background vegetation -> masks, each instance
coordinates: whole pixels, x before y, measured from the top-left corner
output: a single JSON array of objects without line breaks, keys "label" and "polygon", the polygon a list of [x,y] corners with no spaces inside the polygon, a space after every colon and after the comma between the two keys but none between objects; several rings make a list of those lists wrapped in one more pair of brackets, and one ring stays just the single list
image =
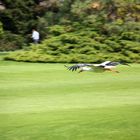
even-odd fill
[{"label": "background vegetation", "polygon": [[[128,62],[134,62],[139,63],[140,61],[140,16],[139,14],[140,10],[140,4],[139,0],[83,0],[51,0],[37,1],[29,0],[28,2],[24,1],[15,0],[14,2],[11,0],[6,0],[2,3],[5,5],[6,9],[0,11],[0,19],[3,26],[0,26],[0,30],[3,27],[4,32],[0,34],[1,39],[0,48],[1,51],[15,50],[20,49],[20,51],[17,51],[5,57],[5,60],[11,60],[33,62],[99,62],[108,59],[112,60],[116,60]],[[31,42],[30,34],[33,27],[37,28],[41,35],[41,41],[39,45],[30,44]]]}]

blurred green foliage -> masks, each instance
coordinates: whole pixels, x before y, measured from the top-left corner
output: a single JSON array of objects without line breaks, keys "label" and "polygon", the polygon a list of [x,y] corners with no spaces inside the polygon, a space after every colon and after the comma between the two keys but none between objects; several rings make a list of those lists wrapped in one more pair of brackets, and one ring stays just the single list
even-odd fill
[{"label": "blurred green foliage", "polygon": [[[17,7],[11,7],[5,11],[5,16],[9,17],[11,20],[15,22],[14,26],[16,26],[16,38],[15,35],[14,28],[9,30],[13,34],[15,42],[11,41],[7,33],[4,38],[7,38],[7,42],[18,44],[18,48],[12,49],[13,50],[23,48],[23,46],[27,46],[26,42],[28,43],[30,42],[27,37],[23,38],[25,34],[29,35],[29,31],[33,26],[37,27],[40,32],[41,36],[41,43],[37,45],[32,44],[19,51],[13,53],[5,57],[6,60],[26,61],[33,62],[71,62],[69,63],[78,62],[98,62],[109,59],[112,60],[117,60],[129,62],[140,62],[140,20],[140,2],[136,0],[129,0],[125,1],[121,0],[65,0],[44,1],[46,5],[41,6],[39,1],[31,1],[18,3],[16,0]],[[27,8],[27,12],[31,12],[28,16],[25,12],[23,18],[19,21],[18,16],[12,20],[10,17],[12,12],[8,12],[7,10],[13,10],[18,9],[17,11],[22,9],[22,6]],[[9,28],[4,25],[4,30]],[[9,47],[13,45],[9,45],[8,49]],[[24,23],[26,19],[26,23]]]},{"label": "blurred green foliage", "polygon": [[1,21],[0,24],[0,38],[3,34],[3,27]]}]

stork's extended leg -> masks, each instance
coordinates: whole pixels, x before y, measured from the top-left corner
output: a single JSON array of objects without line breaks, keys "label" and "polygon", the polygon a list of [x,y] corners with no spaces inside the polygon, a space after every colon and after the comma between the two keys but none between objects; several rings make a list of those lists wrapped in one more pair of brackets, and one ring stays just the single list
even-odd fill
[{"label": "stork's extended leg", "polygon": [[120,72],[116,70],[112,70],[112,72],[119,73],[120,73]]},{"label": "stork's extended leg", "polygon": [[106,69],[107,71],[111,71],[117,73],[119,73],[119,71],[111,69]]}]

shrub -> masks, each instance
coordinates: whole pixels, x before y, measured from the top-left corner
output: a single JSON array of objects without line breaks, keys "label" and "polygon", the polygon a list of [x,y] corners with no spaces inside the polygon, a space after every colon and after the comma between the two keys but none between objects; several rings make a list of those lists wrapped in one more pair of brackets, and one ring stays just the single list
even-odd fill
[{"label": "shrub", "polygon": [[140,34],[134,33],[136,32],[128,31],[130,32],[125,32],[121,34],[121,38],[125,40],[131,40],[140,42]]},{"label": "shrub", "polygon": [[13,34],[9,32],[4,32],[4,33],[0,39],[1,39],[0,44],[0,51],[13,51],[19,49],[21,49],[24,44],[23,41],[24,43],[24,38],[22,36],[15,34]]},{"label": "shrub", "polygon": [[0,37],[2,37],[3,33],[4,33],[2,23],[0,21]]},{"label": "shrub", "polygon": [[66,33],[66,27],[64,26],[59,25],[55,25],[51,27],[49,27],[49,33],[53,34],[53,35],[57,36],[61,34]]}]

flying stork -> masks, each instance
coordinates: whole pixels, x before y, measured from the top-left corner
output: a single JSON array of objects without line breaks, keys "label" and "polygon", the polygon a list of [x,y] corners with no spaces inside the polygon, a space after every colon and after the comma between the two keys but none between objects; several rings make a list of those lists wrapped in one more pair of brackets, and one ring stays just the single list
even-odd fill
[{"label": "flying stork", "polygon": [[103,62],[99,64],[84,64],[86,63],[82,64],[77,64],[70,66],[65,65],[66,68],[67,66],[67,69],[71,71],[75,71],[79,69],[79,73],[85,71],[101,72],[110,71],[114,72],[119,73],[119,71],[113,69],[116,68],[117,65],[124,65],[131,66],[126,63],[118,62],[108,61],[104,61],[106,62]]}]

